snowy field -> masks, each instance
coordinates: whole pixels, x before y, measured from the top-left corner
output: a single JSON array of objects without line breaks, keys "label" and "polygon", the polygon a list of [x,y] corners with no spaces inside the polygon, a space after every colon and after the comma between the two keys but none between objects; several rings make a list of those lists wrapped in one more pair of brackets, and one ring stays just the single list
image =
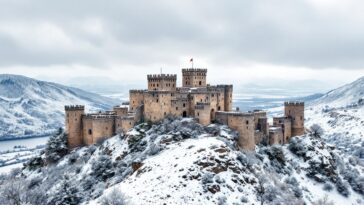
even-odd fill
[{"label": "snowy field", "polygon": [[35,155],[41,151],[46,143],[49,137],[50,136],[46,137],[35,138],[23,139],[18,139],[14,140],[0,141],[0,173],[7,173],[13,169],[13,168],[17,168],[22,166],[22,164]]}]

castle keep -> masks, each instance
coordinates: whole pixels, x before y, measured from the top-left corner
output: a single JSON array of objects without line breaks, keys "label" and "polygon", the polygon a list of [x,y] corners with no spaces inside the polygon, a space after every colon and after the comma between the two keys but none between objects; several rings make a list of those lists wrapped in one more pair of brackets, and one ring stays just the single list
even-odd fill
[{"label": "castle keep", "polygon": [[233,85],[217,85],[213,86],[207,83],[207,69],[182,69],[182,87],[177,87],[177,75],[165,74],[151,75],[147,75],[148,89],[144,90],[129,90],[129,101],[119,106],[115,106],[112,111],[108,111],[100,113],[85,114],[85,108],[81,105],[65,106],[66,117],[65,122],[66,131],[68,135],[68,144],[71,148],[80,146],[93,144],[102,139],[107,138],[119,133],[124,133],[136,124],[144,121],[157,122],[168,116],[176,116],[196,118],[200,124],[207,125],[214,122],[220,123],[238,131],[239,135],[238,143],[239,147],[245,150],[254,150],[256,144],[260,143],[270,145],[287,143],[292,136],[304,135],[304,102],[285,102],[284,107],[284,117],[273,117],[273,124],[269,125],[266,112],[258,110],[250,112],[240,112],[238,108],[233,112],[232,103]]}]

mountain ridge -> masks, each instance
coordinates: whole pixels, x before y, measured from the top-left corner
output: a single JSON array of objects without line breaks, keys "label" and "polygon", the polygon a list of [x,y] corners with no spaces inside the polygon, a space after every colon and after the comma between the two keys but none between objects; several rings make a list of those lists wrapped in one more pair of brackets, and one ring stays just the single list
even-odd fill
[{"label": "mountain ridge", "polygon": [[112,108],[112,106],[118,104],[117,100],[89,92],[79,89],[51,82],[42,81],[31,78],[25,76],[8,74],[0,74],[0,126],[0,139],[6,139],[18,137],[35,136],[42,134],[51,132],[64,125],[64,105],[69,104],[85,104],[92,111],[104,110]]}]

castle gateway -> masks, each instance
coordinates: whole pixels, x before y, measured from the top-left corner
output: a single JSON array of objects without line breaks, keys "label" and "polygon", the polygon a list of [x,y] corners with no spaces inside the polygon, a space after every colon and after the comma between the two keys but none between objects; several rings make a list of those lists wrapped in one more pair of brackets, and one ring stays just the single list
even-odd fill
[{"label": "castle gateway", "polygon": [[66,117],[65,122],[66,131],[68,135],[68,144],[70,148],[93,144],[102,139],[107,138],[119,133],[124,133],[136,124],[144,121],[155,122],[159,121],[168,116],[175,116],[196,118],[200,124],[207,125],[214,122],[224,124],[238,131],[239,135],[238,146],[245,150],[254,150],[256,144],[260,143],[267,144],[280,144],[287,143],[292,136],[304,135],[304,102],[285,102],[284,116],[273,118],[273,125],[269,125],[266,112],[258,110],[248,112],[232,111],[232,105],[233,85],[211,85],[207,84],[207,69],[182,69],[182,87],[177,87],[177,75],[171,74],[165,74],[147,75],[147,83],[148,89],[144,90],[129,90],[129,102],[123,103],[119,106],[115,106],[112,111],[100,113],[85,114],[83,105],[65,106]]}]

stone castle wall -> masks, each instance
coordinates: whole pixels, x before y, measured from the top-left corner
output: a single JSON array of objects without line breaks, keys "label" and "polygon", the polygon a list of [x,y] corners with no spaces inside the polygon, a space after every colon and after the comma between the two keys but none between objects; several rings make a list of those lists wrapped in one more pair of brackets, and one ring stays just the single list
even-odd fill
[{"label": "stone castle wall", "polygon": [[127,116],[128,114],[128,108],[129,110],[128,106],[115,106],[114,105],[113,110],[116,114],[118,116]]},{"label": "stone castle wall", "polygon": [[161,120],[171,113],[171,104],[174,92],[164,91],[151,91],[146,93],[145,92],[144,101],[145,101],[144,108],[144,119],[147,121],[156,122]]},{"label": "stone castle wall", "polygon": [[283,142],[283,135],[282,128],[280,127],[273,127],[275,128],[270,128],[269,133],[269,137],[268,144],[271,145],[278,144],[282,144]]},{"label": "stone castle wall", "polygon": [[[113,136],[115,132],[115,115],[94,114],[90,114],[83,117],[84,125],[88,125],[83,130],[87,132],[83,135],[85,145],[88,145],[96,143],[100,140],[106,138],[112,137]],[[92,125],[90,127],[90,121]]]},{"label": "stone castle wall", "polygon": [[200,102],[195,105],[195,115],[194,113],[195,118],[197,118],[199,123],[206,126],[207,125],[211,123],[211,116],[210,103],[202,103]]},{"label": "stone castle wall", "polygon": [[207,73],[207,69],[193,69],[189,68],[191,69],[182,69],[182,86],[185,87],[205,87],[207,86],[206,79]]},{"label": "stone castle wall", "polygon": [[88,145],[90,145],[94,143],[93,138],[93,120],[92,118],[83,116],[82,120],[83,124],[83,144]]},{"label": "stone castle wall", "polygon": [[78,105],[76,106],[65,106],[65,116],[66,114],[65,121],[65,126],[66,132],[68,135],[67,142],[68,140],[68,146],[71,148],[77,147],[82,145],[83,144],[82,135],[82,115],[84,115],[84,106]]},{"label": "stone castle wall", "polygon": [[285,116],[291,118],[292,122],[292,136],[299,136],[304,134],[304,103],[302,102],[285,102]]},{"label": "stone castle wall", "polygon": [[233,85],[221,85],[211,86],[206,83],[206,79],[207,69],[182,69],[183,76],[182,81],[183,87],[176,87],[177,76],[165,74],[153,75],[148,75],[148,90],[129,90],[129,102],[128,106],[115,106],[112,111],[108,111],[101,114],[96,114],[84,115],[84,106],[66,106],[66,129],[68,136],[68,142],[70,147],[75,147],[85,144],[87,145],[95,143],[102,138],[113,136],[116,133],[124,133],[131,128],[137,123],[144,121],[158,122],[169,115],[187,117],[196,117],[200,124],[207,125],[216,121],[238,131],[239,135],[238,144],[242,149],[249,150],[254,150],[256,144],[263,142],[269,144],[287,143],[291,137],[304,134],[304,103],[292,102],[285,103],[285,116],[273,119],[274,125],[270,129],[266,113],[262,111],[257,111],[246,113],[232,111],[233,97]]},{"label": "stone castle wall", "polygon": [[132,113],[133,112],[135,111],[137,107],[142,106],[140,105],[144,104],[144,96],[145,90],[130,90],[129,93],[129,109]]},{"label": "stone castle wall", "polygon": [[175,91],[176,89],[176,85],[177,75],[167,74],[160,74],[158,75],[149,75],[147,76],[148,84],[148,90],[151,91]]},{"label": "stone castle wall", "polygon": [[135,124],[134,116],[125,116],[123,117],[116,117],[115,120],[115,131],[117,134],[124,133],[131,129]]},{"label": "stone castle wall", "polygon": [[255,146],[255,129],[254,116],[252,113],[230,112],[223,112],[220,111],[216,112],[216,121],[219,123],[224,124],[233,129],[237,130],[239,134],[238,144],[242,149],[247,150],[254,150]]}]

